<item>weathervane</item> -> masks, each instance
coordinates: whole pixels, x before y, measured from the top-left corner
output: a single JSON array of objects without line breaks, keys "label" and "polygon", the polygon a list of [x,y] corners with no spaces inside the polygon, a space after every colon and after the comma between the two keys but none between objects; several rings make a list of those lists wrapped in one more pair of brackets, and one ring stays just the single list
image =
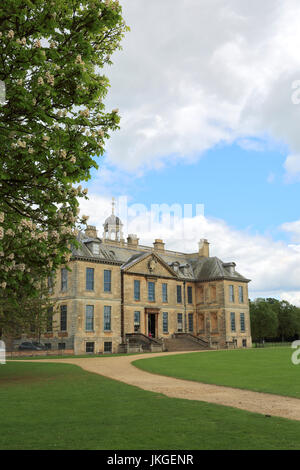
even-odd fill
[{"label": "weathervane", "polygon": [[112,213],[114,216],[115,203],[115,199],[116,198],[112,197]]}]

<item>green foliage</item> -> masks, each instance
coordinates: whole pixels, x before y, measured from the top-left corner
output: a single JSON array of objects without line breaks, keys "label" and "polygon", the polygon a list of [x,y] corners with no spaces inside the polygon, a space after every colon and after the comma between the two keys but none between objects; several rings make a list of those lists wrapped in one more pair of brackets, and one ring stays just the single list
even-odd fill
[{"label": "green foliage", "polygon": [[17,295],[19,288],[28,296],[38,294],[40,280],[46,278],[61,265],[70,261],[70,244],[76,244],[77,229],[87,218],[78,219],[78,198],[85,197],[88,191],[73,185],[90,178],[90,170],[97,166],[96,157],[104,154],[104,145],[111,132],[118,129],[120,118],[117,110],[105,111],[103,100],[107,93],[110,81],[100,72],[104,65],[111,64],[111,54],[120,47],[120,42],[127,28],[122,18],[120,4],[114,0],[34,0],[2,0],[0,7],[0,80],[6,84],[6,102],[0,108],[0,297],[10,298]]},{"label": "green foliage", "polygon": [[254,301],[250,303],[250,312],[251,330],[252,338],[257,339],[262,339],[276,337],[278,326],[278,318],[275,310],[271,304],[264,299],[259,298]]},{"label": "green foliage", "polygon": [[293,336],[300,333],[300,309],[286,301],[279,301],[276,299],[270,299],[270,298],[266,301],[273,305],[273,307],[276,311],[278,318],[278,331],[277,336],[282,338],[282,339]]},{"label": "green foliage", "polygon": [[49,288],[41,286],[39,291],[34,295],[28,296],[26,291],[19,290],[16,296],[6,297],[6,290],[0,298],[0,331],[7,344],[7,347],[11,347],[13,339],[17,338],[24,334],[39,340],[41,335],[47,332],[49,328],[53,328],[53,316],[55,312],[55,304],[49,295]]},{"label": "green foliage", "polygon": [[260,340],[264,338],[281,338],[282,340],[300,334],[300,309],[297,307],[284,300],[282,301],[272,298],[262,299],[258,298],[253,302],[250,301],[250,313],[252,338],[255,340]]}]

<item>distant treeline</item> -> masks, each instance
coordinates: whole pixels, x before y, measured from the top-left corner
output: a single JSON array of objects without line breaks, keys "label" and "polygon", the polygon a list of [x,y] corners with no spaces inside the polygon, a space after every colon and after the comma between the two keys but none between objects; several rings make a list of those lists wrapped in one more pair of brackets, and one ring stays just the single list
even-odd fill
[{"label": "distant treeline", "polygon": [[284,300],[280,301],[273,298],[258,298],[253,301],[250,301],[250,315],[252,339],[254,341],[270,340],[275,341],[291,341],[300,337],[300,308],[297,307]]}]

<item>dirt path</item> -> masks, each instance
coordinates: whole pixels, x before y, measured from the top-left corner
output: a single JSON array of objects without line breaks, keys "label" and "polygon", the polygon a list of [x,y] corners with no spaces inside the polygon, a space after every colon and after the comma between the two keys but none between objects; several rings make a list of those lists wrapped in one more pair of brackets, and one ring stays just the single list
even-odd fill
[{"label": "dirt path", "polygon": [[293,398],[276,395],[250,391],[215,385],[211,385],[152,374],[141,370],[130,364],[137,359],[148,358],[182,353],[171,353],[142,354],[131,356],[125,356],[101,358],[79,358],[52,360],[47,360],[47,362],[60,362],[77,365],[90,372],[96,373],[140,388],[154,392],[161,393],[167,396],[201,401],[229,406],[258,413],[286,418],[300,421],[300,399]]}]

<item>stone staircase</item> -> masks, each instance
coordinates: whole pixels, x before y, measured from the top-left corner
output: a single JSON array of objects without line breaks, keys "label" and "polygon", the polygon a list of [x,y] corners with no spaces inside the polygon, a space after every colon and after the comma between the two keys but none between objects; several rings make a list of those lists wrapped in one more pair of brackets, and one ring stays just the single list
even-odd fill
[{"label": "stone staircase", "polygon": [[164,350],[169,352],[184,351],[188,351],[207,350],[211,349],[208,342],[198,337],[188,333],[175,333],[172,337],[164,340]]},{"label": "stone staircase", "polygon": [[159,352],[163,351],[163,344],[161,340],[157,339],[151,338],[141,333],[132,333],[130,334],[126,334],[126,352]]},{"label": "stone staircase", "polygon": [[151,338],[141,333],[132,333],[130,334],[126,334],[126,342],[120,345],[118,352],[123,353],[146,352],[158,352],[167,351],[171,352],[182,351],[210,350],[211,348],[208,342],[200,338],[189,333],[175,333],[169,338],[156,338],[158,339]]}]

